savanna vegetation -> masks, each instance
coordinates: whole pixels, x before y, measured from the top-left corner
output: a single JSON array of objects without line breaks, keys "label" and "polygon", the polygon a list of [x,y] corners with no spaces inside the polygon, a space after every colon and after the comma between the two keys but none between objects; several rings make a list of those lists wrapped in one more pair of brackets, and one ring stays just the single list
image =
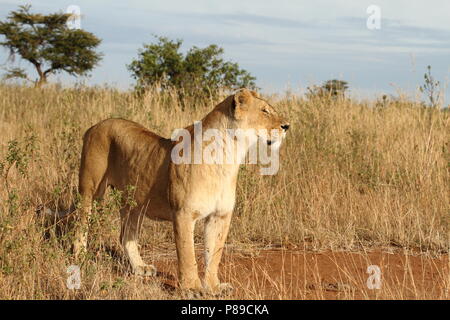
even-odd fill
[{"label": "savanna vegetation", "polygon": [[[275,176],[261,176],[256,165],[246,165],[241,168],[237,192],[237,202],[226,247],[222,278],[237,287],[232,299],[292,298],[328,298],[324,291],[343,292],[338,298],[449,298],[450,280],[449,248],[450,244],[450,122],[448,109],[441,109],[440,83],[432,76],[430,66],[420,89],[428,98],[427,103],[401,98],[390,99],[386,95],[379,101],[357,101],[346,96],[347,82],[335,79],[310,88],[306,95],[286,94],[264,97],[289,120],[291,127],[281,151],[281,168]],[[62,71],[76,76],[87,74],[100,61],[101,55],[94,50],[101,41],[87,31],[67,29],[66,24],[70,16],[66,14],[32,14],[28,5],[13,12],[0,25],[1,45],[9,50],[11,58],[17,56],[31,63],[39,77],[34,79],[21,68],[7,68],[6,79],[23,78],[35,83],[36,87],[0,82],[0,299],[164,299],[183,298],[182,294],[162,284],[161,277],[146,279],[131,275],[119,243],[119,208],[130,201],[119,191],[108,190],[106,197],[95,205],[90,227],[88,253],[76,262],[71,251],[73,232],[70,219],[54,220],[45,215],[46,210],[65,210],[78,201],[77,188],[82,135],[92,125],[106,118],[119,117],[135,121],[165,137],[170,137],[173,130],[185,127],[201,118],[235,88],[255,86],[254,77],[236,63],[223,60],[223,49],[215,45],[181,52],[182,41],[157,36],[157,43],[145,44],[128,68],[136,82],[135,90],[121,91],[113,88],[76,86],[69,88],[47,84],[47,77]],[[145,221],[140,240],[146,262],[161,266],[172,284],[176,260],[171,223]],[[369,293],[365,289],[365,268],[370,265],[374,250],[403,254],[395,262],[381,261],[387,280],[380,291]],[[76,264],[81,270],[81,287],[75,291],[67,287],[68,268]],[[329,276],[333,283],[323,283],[324,271],[316,260],[324,252],[328,252],[321,265],[337,267]],[[278,250],[271,269],[263,269],[269,250]],[[278,270],[293,273],[303,270],[300,276],[273,278]],[[201,221],[196,232],[196,242],[202,241]],[[354,255],[339,256],[344,251],[360,256],[358,264]],[[351,286],[364,287],[358,296]],[[398,273],[387,274],[393,267]]]},{"label": "savanna vegetation", "polygon": [[[268,100],[290,120],[291,128],[281,152],[281,169],[276,176],[260,176],[257,166],[248,165],[241,168],[237,201],[226,252],[247,249],[252,253],[267,248],[366,252],[376,248],[390,248],[436,256],[448,256],[449,243],[450,135],[449,113],[414,102],[400,99],[380,105],[367,101],[355,101],[350,99],[318,97],[307,99],[292,94],[287,96],[266,96]],[[144,280],[130,275],[119,245],[119,216],[117,211],[124,201],[121,194],[110,190],[107,197],[96,206],[89,239],[89,253],[80,263],[83,278],[81,290],[66,289],[67,267],[74,263],[70,248],[72,233],[63,221],[49,221],[37,211],[43,206],[52,210],[68,208],[77,198],[77,180],[82,134],[94,123],[109,117],[121,117],[136,121],[168,138],[174,129],[184,127],[206,114],[223,96],[212,99],[182,101],[176,89],[149,88],[141,95],[109,88],[80,87],[65,89],[54,86],[35,88],[2,84],[0,91],[0,298],[62,299],[75,298],[177,298],[161,288],[159,280]],[[145,260],[150,261],[174,254],[171,223],[146,221],[141,235]],[[265,298],[254,290],[243,290],[237,298]],[[197,232],[196,241],[202,241],[201,225]],[[286,292],[279,298],[290,298]],[[437,297],[445,298],[445,292]]]}]

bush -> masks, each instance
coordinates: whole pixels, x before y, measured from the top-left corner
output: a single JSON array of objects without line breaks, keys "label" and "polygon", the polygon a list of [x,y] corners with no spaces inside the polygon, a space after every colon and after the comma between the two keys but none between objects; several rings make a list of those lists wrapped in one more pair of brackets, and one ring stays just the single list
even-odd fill
[{"label": "bush", "polygon": [[212,44],[205,48],[192,47],[185,55],[179,51],[182,44],[182,40],[171,40],[165,37],[156,37],[158,43],[147,44],[139,51],[138,56],[127,66],[136,82],[136,90],[141,91],[155,84],[160,84],[162,88],[174,87],[179,90],[183,95],[194,96],[208,96],[215,95],[222,89],[228,89],[233,90],[245,87],[255,89],[254,77],[245,70],[241,69],[237,63],[226,61],[222,58],[224,50],[216,45]]}]

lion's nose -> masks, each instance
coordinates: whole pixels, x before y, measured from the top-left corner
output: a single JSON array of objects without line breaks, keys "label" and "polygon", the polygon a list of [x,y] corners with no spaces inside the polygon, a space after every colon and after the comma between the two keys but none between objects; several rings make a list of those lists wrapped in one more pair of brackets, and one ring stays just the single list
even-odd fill
[{"label": "lion's nose", "polygon": [[291,124],[288,123],[281,125],[281,128],[285,131],[287,131],[289,129],[290,125]]}]

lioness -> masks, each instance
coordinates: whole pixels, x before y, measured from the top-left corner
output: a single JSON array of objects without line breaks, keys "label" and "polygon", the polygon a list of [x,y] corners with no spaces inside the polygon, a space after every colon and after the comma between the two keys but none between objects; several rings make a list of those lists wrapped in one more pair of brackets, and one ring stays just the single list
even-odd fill
[{"label": "lioness", "polygon": [[[121,119],[107,119],[88,129],[84,136],[79,177],[79,191],[81,198],[81,207],[78,218],[80,223],[75,233],[74,252],[76,256],[86,248],[88,223],[93,200],[102,197],[107,185],[126,192],[130,186],[135,186],[133,191],[134,205],[126,205],[121,211],[121,242],[128,257],[134,273],[138,275],[153,275],[157,272],[154,266],[145,264],[138,251],[138,237],[143,215],[153,219],[173,221],[178,261],[178,281],[180,288],[219,293],[231,286],[219,282],[218,269],[235,202],[236,182],[240,164],[175,164],[171,159],[171,151],[177,142],[159,136],[136,123]],[[283,134],[288,130],[289,126],[266,101],[262,100],[255,92],[246,89],[242,89],[219,104],[200,121],[204,130],[212,127],[224,133],[226,129],[246,128],[276,130]],[[205,275],[202,283],[199,278],[194,250],[193,234],[195,221],[205,218]],[[193,132],[192,124],[187,130]]]}]

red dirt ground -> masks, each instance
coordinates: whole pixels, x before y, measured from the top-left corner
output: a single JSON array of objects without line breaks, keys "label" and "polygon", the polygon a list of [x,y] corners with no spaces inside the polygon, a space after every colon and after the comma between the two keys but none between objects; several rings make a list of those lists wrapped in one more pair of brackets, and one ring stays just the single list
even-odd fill
[{"label": "red dirt ground", "polygon": [[[392,253],[380,250],[375,250],[368,252],[315,252],[288,250],[255,250],[246,252],[229,249],[225,251],[220,270],[220,277],[223,281],[231,283],[235,289],[232,295],[227,297],[233,299],[449,299],[450,279],[449,267],[450,263],[448,254],[435,258],[424,255],[408,255],[400,252]],[[158,278],[169,288],[176,288],[176,257],[175,252],[165,251],[146,250],[146,261],[153,261],[159,272]],[[381,271],[381,289],[368,289],[367,282],[369,275],[366,268],[371,265],[378,265]],[[201,261],[201,250],[197,259]],[[201,262],[198,270],[202,270]]]}]

